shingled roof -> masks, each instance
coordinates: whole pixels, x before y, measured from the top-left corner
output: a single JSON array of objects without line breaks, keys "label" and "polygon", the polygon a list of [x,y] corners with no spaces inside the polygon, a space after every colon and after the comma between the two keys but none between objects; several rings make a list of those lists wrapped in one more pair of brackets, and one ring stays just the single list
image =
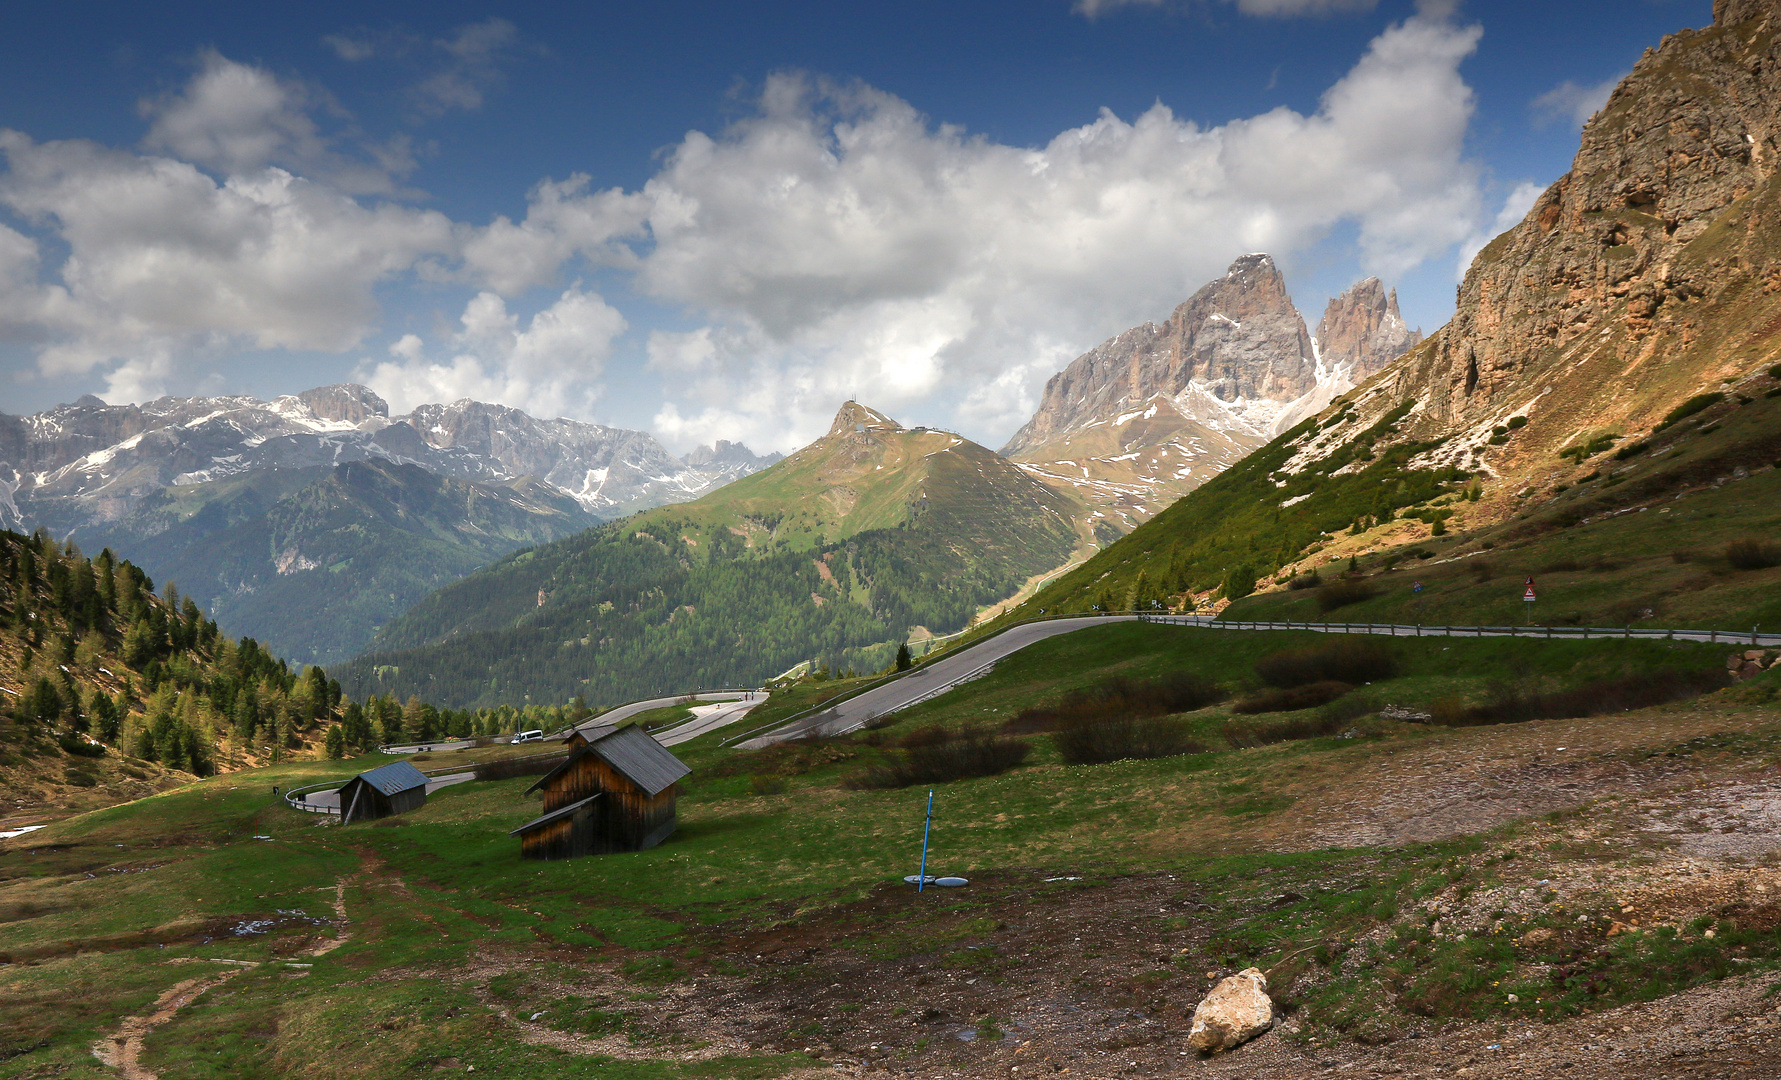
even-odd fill
[{"label": "shingled roof", "polygon": [[355,779],[363,780],[374,789],[388,796],[417,787],[424,787],[428,782],[428,778],[410,762],[402,760],[359,774]]},{"label": "shingled roof", "polygon": [[602,733],[598,731],[585,732],[592,741],[572,752],[565,762],[542,777],[528,790],[528,794],[541,788],[586,753],[595,753],[652,798],[690,773],[690,768],[637,725],[626,725]]}]

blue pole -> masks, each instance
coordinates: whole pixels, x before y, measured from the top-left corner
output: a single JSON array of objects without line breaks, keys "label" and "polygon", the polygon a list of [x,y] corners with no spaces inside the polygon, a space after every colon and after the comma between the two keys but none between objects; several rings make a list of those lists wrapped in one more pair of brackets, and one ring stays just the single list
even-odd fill
[{"label": "blue pole", "polygon": [[918,874],[918,893],[925,889],[925,865],[928,848],[929,834],[931,827],[933,792],[931,788],[928,796],[920,870]]}]

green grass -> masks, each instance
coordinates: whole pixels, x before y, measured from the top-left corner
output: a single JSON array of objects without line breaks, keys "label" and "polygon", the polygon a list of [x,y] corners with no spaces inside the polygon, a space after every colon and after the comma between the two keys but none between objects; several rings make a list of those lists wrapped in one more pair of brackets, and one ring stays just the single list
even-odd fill
[{"label": "green grass", "polygon": [[[98,1075],[85,1046],[175,982],[209,968],[167,961],[218,958],[260,961],[149,1039],[147,1061],[176,1075],[336,1075],[343,1054],[367,1075],[396,1075],[450,1058],[507,1076],[775,1076],[802,1059],[769,1054],[705,1063],[675,1062],[676,1035],[649,1022],[643,1001],[597,989],[551,990],[590,963],[645,995],[731,963],[710,951],[732,928],[822,919],[914,869],[926,791],[845,791],[833,780],[880,749],[859,741],[791,748],[813,756],[785,795],[751,796],[746,788],[752,764],[775,759],[724,751],[715,732],[677,749],[694,766],[677,835],[653,851],[545,864],[522,862],[507,831],[537,813],[526,778],[448,787],[395,823],[327,827],[274,803],[270,787],[347,776],[378,760],[310,762],[224,777],[56,824],[0,865],[0,910],[33,912],[0,925],[0,951],[35,960],[0,968],[0,1029],[8,1032],[6,1071],[65,1068],[68,1076]],[[1473,840],[1384,852],[1254,853],[1243,838],[1292,812],[1305,767],[1335,776],[1419,739],[1478,739],[1485,734],[1411,728],[1367,739],[1317,739],[1252,750],[1083,767],[1062,766],[1042,739],[1029,768],[939,788],[929,865],[970,875],[1052,866],[1085,880],[1042,889],[1099,888],[1121,873],[1167,871],[1212,912],[1212,958],[1289,967],[1340,961],[1348,941],[1392,921],[1480,846]],[[875,734],[891,737],[920,724],[987,725],[1111,674],[1151,675],[1188,667],[1238,682],[1266,652],[1327,637],[1306,632],[1257,635],[1129,623],[1084,631],[1038,644]],[[1394,641],[1404,674],[1391,686],[1407,700],[1524,674],[1567,683],[1629,667],[1716,662],[1720,651],[1673,642]],[[1446,943],[1418,943],[1408,967],[1384,951],[1302,1002],[1332,1033],[1363,1034],[1386,993],[1408,993],[1443,1015],[1501,1012],[1505,1005],[1460,977],[1499,962]],[[847,931],[843,946],[878,961],[928,952],[940,968],[1001,979],[1013,961],[995,946],[996,916],[980,896],[959,896],[942,926],[914,907]],[[1592,1000],[1642,994],[1638,964],[1651,964],[1668,986],[1714,976],[1724,965],[1693,942],[1601,958]],[[651,1047],[652,1061],[604,1061],[521,1044],[487,1005],[537,1012],[549,1000],[547,1026]],[[295,911],[325,917],[342,878],[353,940],[302,970],[281,962],[332,931],[293,918],[264,936],[226,933],[228,924]],[[513,962],[488,978],[439,979],[435,973],[502,956]],[[1288,891],[1303,897],[1256,920],[1252,911]],[[1183,722],[1215,724],[1216,708]],[[535,954],[563,968],[517,962]],[[1401,954],[1415,929],[1398,928]],[[159,928],[166,941],[131,938]]]}]

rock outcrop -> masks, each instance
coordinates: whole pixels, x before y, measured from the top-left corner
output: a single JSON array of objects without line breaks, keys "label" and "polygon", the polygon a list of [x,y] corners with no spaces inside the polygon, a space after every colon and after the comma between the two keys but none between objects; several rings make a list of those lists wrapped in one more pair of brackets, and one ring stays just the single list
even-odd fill
[{"label": "rock outcrop", "polygon": [[[1415,403],[1403,437],[1444,442],[1423,464],[1453,464],[1510,479],[1506,491],[1558,481],[1555,452],[1577,441],[1649,432],[1682,399],[1746,379],[1781,358],[1781,187],[1774,176],[1781,151],[1781,5],[1774,0],[1727,0],[1716,5],[1713,26],[1671,34],[1643,56],[1585,128],[1571,169],[1540,196],[1522,222],[1487,245],[1467,270],[1452,321],[1354,397],[1353,422],[1320,438],[1333,445],[1407,400]],[[1518,415],[1529,421],[1513,438],[1491,442],[1497,429]]]},{"label": "rock outcrop", "polygon": [[1157,395],[1174,398],[1192,389],[1226,405],[1241,407],[1258,402],[1286,403],[1306,393],[1315,382],[1315,360],[1310,337],[1271,257],[1260,253],[1239,258],[1224,276],[1201,288],[1162,324],[1145,323],[1083,354],[1047,383],[1039,410],[1001,452],[1015,459],[1071,431],[1144,404]]},{"label": "rock outcrop", "polygon": [[1217,983],[1195,1009],[1188,1041],[1189,1048],[1202,1053],[1214,1053],[1232,1049],[1271,1029],[1275,1019],[1273,1003],[1267,992],[1267,978],[1258,968],[1248,968]]},{"label": "rock outcrop", "polygon": [[1314,335],[1318,359],[1328,369],[1341,371],[1352,384],[1358,384],[1387,366],[1422,340],[1422,332],[1408,328],[1401,315],[1395,289],[1388,292],[1379,278],[1369,277],[1353,285],[1338,297],[1331,299]]},{"label": "rock outcrop", "polygon": [[1001,452],[1054,486],[1071,490],[1104,514],[1103,529],[1129,530],[1390,361],[1421,338],[1404,326],[1394,298],[1376,278],[1360,282],[1332,301],[1318,332],[1329,341],[1314,343],[1271,257],[1257,254],[1240,257],[1223,277],[1204,286],[1165,322],[1140,325],[1085,353],[1047,383],[1039,410]]}]

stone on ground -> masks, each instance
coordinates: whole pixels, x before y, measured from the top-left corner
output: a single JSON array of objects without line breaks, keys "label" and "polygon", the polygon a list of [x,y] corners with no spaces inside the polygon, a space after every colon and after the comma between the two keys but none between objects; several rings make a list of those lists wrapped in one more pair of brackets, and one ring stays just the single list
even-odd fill
[{"label": "stone on ground", "polygon": [[1219,982],[1196,1007],[1188,1041],[1190,1048],[1202,1052],[1217,1052],[1234,1048],[1270,1029],[1275,1021],[1274,1005],[1267,993],[1267,978],[1258,968],[1248,968]]}]

